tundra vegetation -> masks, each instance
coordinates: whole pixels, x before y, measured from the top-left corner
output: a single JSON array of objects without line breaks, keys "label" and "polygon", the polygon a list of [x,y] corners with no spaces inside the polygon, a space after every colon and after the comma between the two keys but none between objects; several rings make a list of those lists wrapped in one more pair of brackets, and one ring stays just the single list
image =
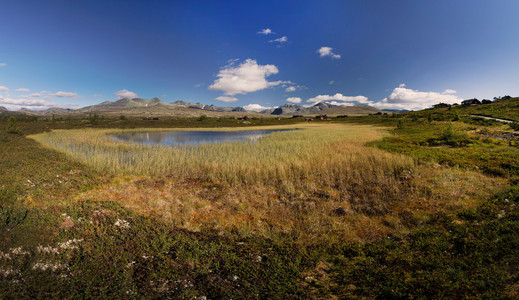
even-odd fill
[{"label": "tundra vegetation", "polygon": [[[0,292],[2,298],[57,297],[272,298],[376,298],[453,297],[512,298],[519,296],[519,188],[519,151],[517,133],[508,125],[470,117],[473,108],[446,108],[386,116],[352,117],[302,124],[286,119],[250,120],[246,122],[221,118],[166,119],[155,122],[117,118],[76,119],[56,118],[47,120],[20,117],[0,119],[0,126],[4,131],[0,144]],[[169,148],[115,143],[106,135],[123,131],[143,131],[150,127],[191,127],[226,128],[238,126],[250,129],[264,124],[301,130],[274,133],[252,144],[241,143]]]}]

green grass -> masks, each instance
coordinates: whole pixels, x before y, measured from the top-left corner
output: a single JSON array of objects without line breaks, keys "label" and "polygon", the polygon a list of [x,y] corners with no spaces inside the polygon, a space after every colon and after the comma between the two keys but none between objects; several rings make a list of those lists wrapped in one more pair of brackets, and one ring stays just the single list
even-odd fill
[{"label": "green grass", "polygon": [[[519,97],[505,100],[494,101],[489,104],[485,104],[469,106],[454,106],[450,108],[428,109],[416,112],[412,112],[407,114],[415,114],[420,117],[428,117],[430,114],[434,120],[439,121],[453,120],[457,117],[462,119],[463,121],[471,119],[469,115],[480,115],[504,119],[519,121]],[[480,121],[484,123],[488,121]]]},{"label": "green grass", "polygon": [[[57,151],[42,147],[33,140],[14,133],[5,135],[1,143],[0,170],[0,282],[0,298],[192,298],[205,296],[212,298],[517,298],[519,294],[519,193],[517,177],[517,148],[514,139],[504,139],[507,128],[457,122],[453,123],[453,135],[446,135],[448,121],[433,120],[430,125],[426,116],[414,120],[404,115],[401,129],[393,130],[400,118],[373,116],[353,119],[357,122],[391,126],[392,135],[371,144],[376,147],[410,155],[419,163],[410,173],[400,173],[397,181],[409,183],[409,194],[419,198],[412,205],[427,208],[426,217],[413,211],[405,198],[395,199],[388,208],[394,211],[372,216],[356,211],[357,220],[370,232],[373,223],[381,222],[400,229],[381,231],[376,237],[362,241],[333,239],[272,239],[259,232],[244,233],[230,228],[201,228],[197,231],[184,229],[154,216],[126,206],[124,202],[155,192],[163,199],[182,189],[203,200],[198,210],[225,200],[240,200],[250,192],[246,189],[236,190],[212,182],[189,180],[174,184],[176,179],[141,176],[130,180],[128,186],[137,190],[121,190],[122,199],[112,199],[101,192],[117,188],[118,175],[107,174]],[[298,196],[297,190],[272,196],[266,203],[258,203],[268,208],[277,199],[287,215],[299,211],[298,218],[307,218],[303,204],[309,201],[333,203],[335,193],[324,182],[336,175],[327,175],[313,193]],[[442,197],[447,201],[467,201],[482,195],[477,188],[470,194],[459,194],[468,184],[462,176],[472,177],[471,186],[480,180],[484,190],[490,189],[487,181],[507,179],[512,186],[462,208],[435,210],[428,207],[439,205]],[[22,133],[40,133],[47,128],[81,128],[80,120],[50,122],[19,120],[17,126]],[[237,201],[229,217],[249,212],[247,206],[262,198],[258,197],[247,202]],[[441,184],[435,191],[433,184],[423,180],[453,184],[451,196]],[[373,163],[384,157],[395,157],[378,149],[370,149],[379,156],[370,158]],[[375,186],[359,174],[360,190]],[[330,148],[321,149],[321,155],[348,143],[332,142]],[[328,211],[326,220],[342,220],[352,217],[334,215]],[[106,119],[95,126],[106,126],[123,120]],[[430,161],[460,168],[431,167]],[[478,169],[497,178],[486,177],[474,171]],[[298,231],[303,232],[309,223],[302,222]],[[0,128],[5,128],[7,121],[0,121]],[[452,145],[458,139],[470,141]],[[324,223],[332,227],[341,223]]]},{"label": "green grass", "polygon": [[[513,140],[485,138],[484,130],[476,130],[458,123],[455,136],[449,137],[450,141],[445,139],[445,133],[448,128],[449,124],[418,124],[414,123],[407,126],[392,137],[388,137],[374,143],[376,147],[392,152],[405,153],[420,161],[432,161],[451,166],[459,166],[479,170],[491,175],[507,177],[519,176],[519,147],[510,145],[517,145],[517,138]],[[465,147],[458,147],[461,143]],[[469,137],[468,131],[472,133]]]},{"label": "green grass", "polygon": [[[452,122],[450,113],[446,108],[439,121],[428,122],[427,118],[428,114],[423,111],[415,113],[409,113],[393,117],[387,116],[372,116],[361,118],[349,118],[346,122],[368,123],[391,127],[397,127],[399,121],[402,127],[392,131],[393,135],[372,143],[371,145],[390,152],[408,154],[419,162],[434,162],[449,166],[457,166],[474,170],[480,170],[487,174],[499,176],[507,178],[519,176],[519,137],[514,135],[508,125],[492,121],[484,121],[470,122],[463,116],[459,122]],[[446,134],[450,125],[453,130]]]}]

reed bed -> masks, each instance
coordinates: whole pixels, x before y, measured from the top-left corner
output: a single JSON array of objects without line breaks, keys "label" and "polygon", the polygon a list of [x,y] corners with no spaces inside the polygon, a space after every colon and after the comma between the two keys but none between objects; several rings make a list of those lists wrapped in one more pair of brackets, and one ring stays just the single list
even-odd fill
[{"label": "reed bed", "polygon": [[[124,130],[90,129],[47,132],[31,137],[44,145],[65,153],[70,157],[100,170],[114,175],[114,180],[79,196],[76,200],[101,199],[120,202],[137,212],[155,216],[188,230],[197,231],[208,229],[236,233],[247,236],[256,234],[275,239],[290,239],[320,242],[324,240],[367,240],[381,237],[398,228],[406,231],[409,215],[401,213],[411,207],[419,213],[423,201],[448,209],[453,198],[466,199],[466,195],[455,185],[440,189],[445,197],[421,186],[424,178],[435,177],[444,171],[434,170],[426,174],[408,157],[365,146],[367,142],[379,139],[387,134],[386,130],[367,125],[349,125],[326,123],[249,129],[300,129],[273,133],[258,139],[255,143],[244,142],[209,144],[194,146],[152,146],[113,141],[111,135],[174,129],[144,129]],[[479,186],[489,183],[480,176],[467,174],[468,181]],[[430,202],[431,197],[439,200]]]},{"label": "reed bed", "polygon": [[166,176],[178,179],[195,178],[219,183],[238,184],[276,183],[282,181],[295,187],[318,181],[334,182],[343,177],[354,176],[379,182],[380,177],[386,177],[388,173],[393,175],[412,164],[410,159],[396,155],[390,155],[378,150],[364,147],[364,143],[382,136],[383,132],[368,126],[358,126],[330,125],[321,126],[293,126],[287,128],[297,128],[301,130],[276,132],[264,137],[253,143],[249,142],[219,143],[182,146],[142,145],[125,142],[114,141],[110,135],[147,131],[157,131],[157,129],[140,130],[93,130],[89,129],[60,131],[54,131],[33,136],[35,140],[46,146],[65,153],[75,160],[85,163],[99,170],[115,174]]}]

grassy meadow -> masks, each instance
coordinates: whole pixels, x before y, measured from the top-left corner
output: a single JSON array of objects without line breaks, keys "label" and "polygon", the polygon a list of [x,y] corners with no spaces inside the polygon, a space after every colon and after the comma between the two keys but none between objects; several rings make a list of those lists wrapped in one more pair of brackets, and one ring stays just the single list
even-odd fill
[{"label": "grassy meadow", "polygon": [[[44,145],[63,152],[72,159],[118,177],[107,186],[93,191],[82,197],[97,198],[96,193],[110,198],[119,199],[123,205],[160,216],[165,220],[187,229],[198,231],[204,228],[229,231],[234,230],[245,236],[257,232],[270,238],[312,240],[353,238],[361,222],[359,215],[376,215],[387,212],[387,207],[408,189],[408,183],[401,178],[413,170],[413,161],[407,157],[363,146],[367,142],[378,139],[387,134],[383,130],[366,125],[316,124],[302,124],[283,128],[297,128],[298,130],[273,133],[252,144],[248,142],[211,144],[178,147],[139,145],[117,142],[106,137],[115,134],[143,131],[147,129],[115,131],[111,130],[91,130],[55,131],[31,137]],[[336,214],[350,216],[346,218],[338,218]]]},{"label": "grassy meadow", "polygon": [[0,128],[6,128],[0,139],[0,298],[7,298],[235,298],[513,298],[519,296],[519,237],[518,144],[512,130],[506,125],[475,121],[462,112],[459,116],[446,110],[393,116],[371,116],[302,123],[287,119],[269,120],[268,129],[295,128],[299,130],[272,133],[253,144],[240,143],[176,147],[143,146],[113,141],[106,136],[119,133],[201,127],[216,130],[258,129],[260,119],[246,123],[229,119],[208,119],[165,120],[152,124],[130,119],[74,120],[0,119]]}]

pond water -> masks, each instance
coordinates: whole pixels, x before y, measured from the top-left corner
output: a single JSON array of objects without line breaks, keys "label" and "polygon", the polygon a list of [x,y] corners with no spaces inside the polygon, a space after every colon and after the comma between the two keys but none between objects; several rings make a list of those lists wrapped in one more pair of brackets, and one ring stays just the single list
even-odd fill
[{"label": "pond water", "polygon": [[291,129],[284,129],[280,130],[261,130],[239,131],[181,131],[159,132],[145,132],[114,135],[111,138],[117,141],[123,141],[148,145],[154,145],[158,144],[171,146],[178,145],[197,145],[203,143],[215,143],[232,142],[247,141],[254,142],[259,138],[274,132],[293,130]]}]

